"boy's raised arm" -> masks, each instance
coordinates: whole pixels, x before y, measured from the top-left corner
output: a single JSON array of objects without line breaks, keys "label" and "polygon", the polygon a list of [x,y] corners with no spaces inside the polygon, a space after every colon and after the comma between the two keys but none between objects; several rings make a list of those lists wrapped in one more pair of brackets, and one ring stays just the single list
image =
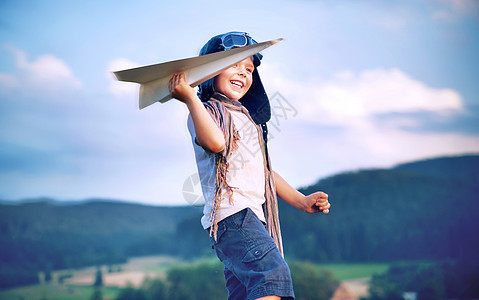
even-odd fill
[{"label": "boy's raised arm", "polygon": [[190,113],[195,129],[197,141],[199,145],[211,152],[216,153],[223,151],[225,147],[225,141],[223,133],[207,111],[200,99],[198,97],[195,90],[185,82],[185,73],[177,73],[172,76],[169,83],[169,89],[172,97],[186,104]]},{"label": "boy's raised arm", "polygon": [[328,195],[323,192],[317,192],[306,196],[301,193],[294,188],[287,182],[277,173],[273,171],[275,182],[277,195],[286,202],[299,209],[305,212],[311,213],[315,213],[322,212],[326,214],[329,213],[330,204],[328,201]]}]

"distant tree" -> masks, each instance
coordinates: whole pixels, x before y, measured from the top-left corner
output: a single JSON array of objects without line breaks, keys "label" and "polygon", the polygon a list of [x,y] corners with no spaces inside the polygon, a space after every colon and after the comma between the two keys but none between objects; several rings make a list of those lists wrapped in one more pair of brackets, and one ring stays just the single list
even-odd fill
[{"label": "distant tree", "polygon": [[293,283],[297,300],[329,300],[340,283],[334,277],[330,271],[318,271],[313,264],[302,262],[290,262],[290,268],[293,280]]},{"label": "distant tree", "polygon": [[142,290],[144,291],[145,296],[147,300],[164,300],[168,299],[168,291],[167,286],[165,282],[159,279],[151,279],[147,278],[144,282],[142,286]]},{"label": "distant tree", "polygon": [[101,267],[98,267],[95,275],[95,280],[94,285],[95,287],[99,287],[103,285],[103,281]]},{"label": "distant tree", "polygon": [[44,273],[44,279],[45,283],[48,283],[52,281],[52,272],[50,268],[47,268]]},{"label": "distant tree", "polygon": [[121,289],[118,295],[115,299],[116,300],[148,300],[145,295],[144,291],[140,289],[137,289],[132,286],[128,286],[122,289]]},{"label": "distant tree", "polygon": [[443,268],[439,266],[425,266],[419,267],[415,274],[414,281],[411,285],[412,289],[417,290],[418,294],[418,299],[423,300],[428,300],[441,299],[446,298],[445,289],[445,276]]},{"label": "distant tree", "polygon": [[441,265],[421,264],[405,264],[401,265],[392,265],[385,274],[373,275],[370,286],[370,300],[403,299],[401,295],[405,292],[416,292],[418,300],[428,300],[448,298],[454,295],[446,295],[445,285],[446,287],[444,269]]},{"label": "distant tree", "polygon": [[227,292],[225,286],[225,282],[222,265],[219,261],[214,263],[208,262],[203,262],[193,265],[172,267],[167,273],[167,280],[169,284],[168,300],[181,300],[185,299],[206,300],[222,300],[227,298]]},{"label": "distant tree", "polygon": [[388,280],[387,276],[383,275],[373,275],[373,276],[370,282],[369,292],[370,294],[369,300],[381,300],[385,299],[396,300],[403,300],[402,294],[399,288],[395,283]]}]

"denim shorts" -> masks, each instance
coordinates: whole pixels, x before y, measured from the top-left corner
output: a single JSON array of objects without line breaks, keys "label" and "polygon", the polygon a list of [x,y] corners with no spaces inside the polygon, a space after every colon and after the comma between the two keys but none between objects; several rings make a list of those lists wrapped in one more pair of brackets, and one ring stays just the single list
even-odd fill
[{"label": "denim shorts", "polygon": [[216,242],[211,238],[212,243],[218,257],[223,263],[226,282],[230,300],[250,300],[266,296],[274,295],[279,296],[283,299],[294,299],[294,292],[289,268],[264,225],[258,218],[251,209],[247,208],[219,222]]}]

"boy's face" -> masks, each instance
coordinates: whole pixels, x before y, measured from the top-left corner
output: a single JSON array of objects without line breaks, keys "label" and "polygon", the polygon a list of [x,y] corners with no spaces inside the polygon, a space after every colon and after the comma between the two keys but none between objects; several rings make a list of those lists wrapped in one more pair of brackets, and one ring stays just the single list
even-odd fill
[{"label": "boy's face", "polygon": [[214,87],[215,91],[220,93],[232,100],[237,101],[243,97],[252,85],[252,74],[254,70],[254,65],[250,57],[246,59],[227,69],[215,77],[214,82]]}]

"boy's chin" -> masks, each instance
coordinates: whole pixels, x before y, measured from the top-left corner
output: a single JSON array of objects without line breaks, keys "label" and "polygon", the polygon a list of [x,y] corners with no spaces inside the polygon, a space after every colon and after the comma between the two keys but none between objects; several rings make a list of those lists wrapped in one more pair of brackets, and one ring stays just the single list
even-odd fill
[{"label": "boy's chin", "polygon": [[228,95],[226,95],[229,99],[234,101],[238,101],[245,95],[242,93],[228,93]]}]

